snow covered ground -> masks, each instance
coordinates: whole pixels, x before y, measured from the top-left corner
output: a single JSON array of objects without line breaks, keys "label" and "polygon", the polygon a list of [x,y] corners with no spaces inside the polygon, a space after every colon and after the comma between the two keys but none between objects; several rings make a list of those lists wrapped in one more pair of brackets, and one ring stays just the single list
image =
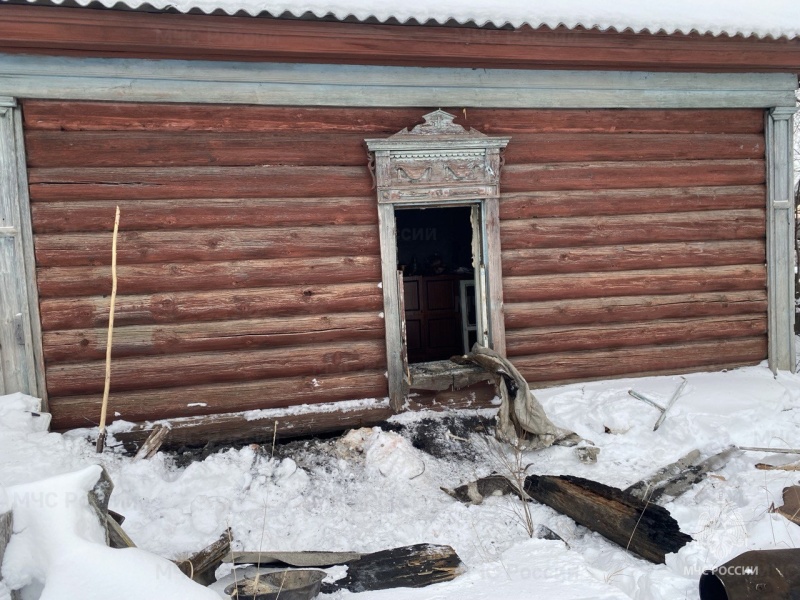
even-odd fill
[{"label": "snow covered ground", "polygon": [[[63,435],[46,432],[46,418],[29,416],[32,400],[20,396],[0,397],[0,507],[22,484],[103,464],[116,484],[109,507],[126,516],[125,529],[139,547],[166,558],[182,558],[213,541],[230,525],[236,547],[253,550],[328,550],[373,551],[423,542],[453,545],[467,567],[464,574],[451,582],[416,590],[407,589],[358,594],[343,591],[326,597],[407,600],[458,598],[464,600],[552,597],[563,599],[696,599],[699,574],[747,550],[800,546],[800,528],[768,509],[780,505],[782,488],[798,483],[798,472],[756,470],[755,462],[791,462],[796,456],[750,452],[741,454],[666,508],[695,540],[661,566],[645,562],[543,505],[530,505],[535,523],[547,525],[567,542],[530,539],[521,523],[519,500],[494,496],[478,506],[464,506],[440,491],[504,469],[495,445],[474,433],[465,444],[466,432],[439,427],[437,444],[449,452],[439,459],[411,444],[433,413],[397,415],[391,427],[356,430],[339,438],[282,445],[273,450],[269,445],[224,450],[179,467],[181,457],[160,453],[153,460],[136,462],[111,450],[98,457],[82,432]],[[536,474],[572,474],[623,488],[696,448],[708,456],[730,445],[782,447],[800,447],[800,377],[782,373],[775,378],[764,365],[726,372],[685,375],[689,383],[658,432],[651,431],[659,412],[627,394],[630,387],[664,403],[681,382],[678,376],[621,380],[572,385],[535,392],[553,421],[592,441],[602,449],[595,465],[579,462],[574,448],[556,447],[526,454],[522,461]],[[40,556],[8,552],[2,570],[8,582],[21,580]],[[140,600],[130,586],[117,586],[116,594],[102,597]],[[85,598],[55,591],[47,598]],[[8,592],[0,583],[0,600],[7,600]],[[489,420],[492,411],[480,411]]]}]

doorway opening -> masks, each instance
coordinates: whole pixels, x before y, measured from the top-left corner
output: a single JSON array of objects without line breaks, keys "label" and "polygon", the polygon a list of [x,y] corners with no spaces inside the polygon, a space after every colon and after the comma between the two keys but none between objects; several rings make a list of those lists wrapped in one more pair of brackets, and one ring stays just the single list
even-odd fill
[{"label": "doorway opening", "polygon": [[476,341],[484,339],[480,306],[481,292],[480,279],[483,253],[480,232],[480,204],[426,208],[413,207],[405,208],[396,207],[395,214],[398,270],[403,273],[403,316],[405,323],[405,346],[408,364],[446,360],[453,356],[467,353]]}]

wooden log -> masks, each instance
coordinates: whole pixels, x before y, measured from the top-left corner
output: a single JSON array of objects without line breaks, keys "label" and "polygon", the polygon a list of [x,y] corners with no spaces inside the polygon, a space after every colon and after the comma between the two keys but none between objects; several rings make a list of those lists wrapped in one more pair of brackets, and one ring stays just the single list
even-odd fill
[{"label": "wooden log", "polygon": [[[358,166],[364,163],[363,134],[232,132],[71,132],[36,130],[25,133],[26,153],[29,167],[251,166],[259,165]],[[506,154],[507,164],[632,160],[681,160],[763,158],[765,152],[763,134],[624,134],[564,133],[530,134],[516,134]]]},{"label": "wooden log", "polygon": [[[364,135],[357,133],[327,133],[224,132],[74,132],[28,131],[25,136],[28,167],[145,167],[294,165],[303,166],[361,166],[365,163],[366,153],[363,145]],[[755,146],[760,145],[763,156],[763,139],[759,142],[760,135],[740,135],[726,136],[689,136],[675,141],[675,145],[685,144],[685,150],[675,150],[676,155],[691,158],[713,158],[713,152],[718,152],[717,158],[733,158],[752,157]]]},{"label": "wooden log", "polygon": [[613,375],[586,375],[560,379],[544,378],[535,381],[531,379],[530,384],[533,391],[572,384],[615,379],[627,379],[633,377],[661,377],[679,375],[684,375],[690,373],[711,373],[719,371],[728,371],[743,367],[753,366],[761,361],[732,361],[724,362],[724,357],[720,362],[712,364],[706,364],[695,366],[687,366],[659,369],[654,369],[647,371],[640,371],[633,373]]},{"label": "wooden log", "polygon": [[[226,350],[271,348],[294,345],[310,345],[338,341],[349,342],[383,338],[384,321],[377,312],[364,313],[348,313],[180,324],[129,326],[116,328],[112,355],[116,358],[151,355]],[[103,358],[105,351],[104,330],[99,329],[47,331],[43,336],[43,350],[47,365],[61,362],[83,362]]]},{"label": "wooden log", "polygon": [[451,547],[427,544],[416,545],[398,548],[363,555],[357,560],[347,563],[347,576],[328,584],[323,584],[323,593],[331,593],[340,589],[346,589],[354,593],[403,587],[408,588],[419,588],[451,580],[461,574],[464,568],[459,557]]},{"label": "wooden log", "polygon": [[[376,134],[393,134],[401,129],[421,122],[422,108],[355,108],[240,106],[183,104],[88,102],[46,100],[23,100],[25,130],[104,131],[202,131],[233,132],[352,132]],[[764,131],[763,110],[754,109],[672,110],[603,109],[596,110],[544,109],[502,109],[470,108],[465,115],[458,107],[444,107],[446,111],[457,115],[456,122],[492,134],[513,133],[578,132],[593,133],[660,133],[681,134],[760,133]]]},{"label": "wooden log", "polygon": [[[138,421],[220,414],[241,411],[282,408],[306,404],[311,405],[364,398],[383,398],[387,396],[387,383],[383,369],[331,375],[324,374],[230,383],[217,383],[115,393],[111,400],[114,412],[120,415],[114,419]],[[70,396],[54,398],[52,428],[59,430],[95,425],[87,416],[96,414],[101,399],[99,393],[88,396]],[[441,405],[447,406],[442,400]]]},{"label": "wooden log", "polygon": [[497,391],[493,383],[481,382],[458,389],[450,389],[438,391],[424,391],[412,389],[409,393],[407,402],[408,410],[426,410],[441,411],[459,409],[475,409],[496,407],[495,400],[497,396]]},{"label": "wooden log", "polygon": [[657,216],[645,214],[635,215],[553,218],[508,221],[501,224],[501,241],[504,250],[539,248],[567,248],[577,246],[606,246],[614,244],[647,244],[657,242],[705,242],[713,240],[762,239],[766,231],[764,209],[749,209],[747,210],[711,211],[661,214]]},{"label": "wooden log", "polygon": [[[271,444],[274,437],[281,440],[354,428],[377,425],[390,417],[393,413],[387,401],[373,402],[348,405],[346,409],[337,409],[337,403],[323,405],[298,415],[287,414],[281,410],[263,412],[257,415],[246,412],[219,414],[203,417],[188,417],[162,421],[171,427],[171,434],[165,447],[178,448],[185,446],[204,446],[211,442],[237,443],[254,442]],[[145,440],[154,423],[136,423],[129,431],[115,433],[115,438],[127,447],[135,448]]]},{"label": "wooden log", "polygon": [[[148,295],[122,295],[117,298],[115,321],[118,326],[241,319],[373,310],[381,310],[383,303],[381,289],[374,283],[299,285],[283,287],[194,292],[173,292]],[[39,305],[43,330],[108,326],[108,301],[98,296],[77,298],[61,298],[43,299]]]},{"label": "wooden log", "polygon": [[415,25],[394,26],[380,23],[314,22],[291,19],[239,19],[233,21],[226,15],[136,13],[119,15],[54,7],[41,13],[40,7],[3,5],[4,16],[15,24],[1,32],[0,45],[5,51],[52,52],[76,51],[83,55],[164,59],[249,60],[289,62],[431,66],[461,66],[479,68],[613,69],[718,72],[789,72],[798,62],[796,40],[759,39],[755,36],[715,36],[711,34],[664,35],[577,28],[509,28],[435,27]]},{"label": "wooden log", "polygon": [[[165,292],[236,289],[294,285],[376,282],[380,280],[380,258],[376,256],[342,256],[334,257],[291,258],[231,261],[206,261],[190,263],[159,263],[118,266],[118,276],[121,288],[128,294],[141,294]],[[110,288],[110,275],[107,267],[78,266],[74,267],[40,267],[37,271],[37,280],[40,298],[100,295]]]},{"label": "wooden log", "polygon": [[218,228],[290,226],[361,225],[377,223],[374,197],[343,197],[339,198],[224,198],[195,199],[127,200],[118,202],[111,200],[84,201],[80,200],[40,202],[31,206],[34,233],[58,233],[111,231],[106,221],[117,205],[126,213],[125,229],[132,231],[165,230],[196,228]]},{"label": "wooden log", "polygon": [[671,344],[725,338],[750,337],[767,334],[767,314],[722,317],[702,317],[690,319],[666,319],[654,321],[633,322],[621,324],[566,326],[511,330],[507,332],[507,353],[509,357],[565,351],[602,349],[661,344]]},{"label": "wooden log", "polygon": [[[383,340],[370,340],[347,344],[333,343],[284,348],[237,351],[201,352],[188,354],[119,358],[112,365],[112,389],[114,393],[164,387],[180,387],[187,381],[199,384],[254,380],[309,375],[340,373],[384,368],[386,363]],[[101,360],[87,363],[70,363],[51,365],[47,370],[48,394],[53,397],[83,394],[94,394],[102,390],[104,364]]]},{"label": "wooden log", "polygon": [[502,252],[503,274],[508,277],[513,276],[634,270],[660,268],[721,266],[744,264],[757,264],[766,260],[766,247],[765,240],[753,240],[700,242],[685,242],[561,248],[507,250]]},{"label": "wooden log", "polygon": [[151,458],[156,455],[169,433],[169,428],[164,425],[156,425],[148,437],[138,450],[134,457],[134,461]]},{"label": "wooden log", "polygon": [[[657,187],[758,185],[765,182],[765,164],[763,160],[744,159],[740,160],[668,161],[612,162],[523,165],[508,165],[502,171],[500,184],[505,193],[521,192],[566,190],[623,189]],[[39,195],[33,193],[33,183],[46,176],[37,174],[31,184],[32,198]],[[73,186],[81,189],[85,186]]]},{"label": "wooden log", "polygon": [[[118,262],[125,264],[263,259],[298,258],[340,256],[379,256],[379,244],[377,227],[370,225],[355,225],[351,226],[215,229],[169,231],[121,232]],[[105,264],[109,259],[102,256],[100,250],[108,245],[110,233],[70,233],[66,234],[41,234],[34,236],[36,262],[38,266],[69,266]]]},{"label": "wooden log", "polygon": [[124,200],[213,198],[218,197],[244,198],[285,197],[324,197],[367,196],[372,194],[372,183],[365,163],[364,167],[313,167],[291,166],[225,167],[180,167],[166,168],[144,167],[110,168],[35,168],[29,170],[29,187],[31,201],[102,200],[113,198]]},{"label": "wooden log", "polygon": [[505,154],[506,165],[569,162],[687,160],[763,159],[765,151],[764,137],[759,134],[712,134],[692,135],[680,134],[560,133],[532,134],[515,132]]},{"label": "wooden log", "polygon": [[676,294],[762,290],[766,284],[766,268],[762,265],[737,265],[735,266],[680,268],[602,273],[593,273],[512,277],[505,277],[503,283],[504,295],[506,303],[586,298],[641,295],[652,294]]},{"label": "wooden log", "polygon": [[182,561],[175,561],[180,570],[194,581],[204,586],[210,585],[216,581],[215,572],[217,568],[221,565],[225,556],[230,552],[230,548],[232,537],[231,529],[229,528],[222,533],[218,539],[208,546]]},{"label": "wooden log", "polygon": [[567,190],[555,192],[535,192],[501,193],[500,215],[502,221],[554,217],[582,217],[593,215],[651,214],[716,210],[759,209],[766,206],[766,190],[764,185],[745,186],[722,186],[666,188],[591,190]]},{"label": "wooden log", "polygon": [[766,358],[766,336],[747,338],[727,339],[657,346],[643,346],[603,350],[564,352],[533,356],[515,357],[514,363],[525,378],[531,382],[577,379],[584,380],[591,378],[627,375],[639,376],[646,373],[673,371],[678,369],[729,364],[755,364]]},{"label": "wooden log", "polygon": [[685,468],[658,482],[654,480],[652,486],[641,489],[641,485],[635,486],[641,490],[642,499],[651,502],[659,502],[666,498],[674,499],[680,496],[705,478],[709,473],[723,468],[732,457],[740,452],[736,447],[730,447],[701,461],[694,462]]},{"label": "wooden log", "polygon": [[552,508],[644,559],[657,564],[664,564],[666,555],[678,551],[693,538],[681,532],[678,524],[663,507],[646,503],[620,490],[593,481],[571,476],[543,476],[531,475],[526,480],[524,490],[531,498]]},{"label": "wooden log", "polygon": [[584,324],[593,324],[693,317],[767,313],[766,291],[726,292],[649,296],[631,296],[522,303],[507,303],[505,307],[505,323],[507,331],[520,328]]},{"label": "wooden log", "polygon": [[634,496],[640,500],[647,501],[650,497],[651,492],[676,476],[681,474],[688,468],[700,462],[701,455],[698,449],[694,449],[676,461],[658,470],[648,477],[633,484],[624,490],[625,493]]}]

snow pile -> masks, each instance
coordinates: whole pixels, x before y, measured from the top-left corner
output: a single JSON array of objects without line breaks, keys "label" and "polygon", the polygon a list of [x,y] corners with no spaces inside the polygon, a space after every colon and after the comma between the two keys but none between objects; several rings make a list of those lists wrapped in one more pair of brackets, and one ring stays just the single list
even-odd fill
[{"label": "snow pile", "polygon": [[[555,27],[612,29],[616,31],[702,33],[751,36],[794,37],[800,35],[800,4],[795,0],[703,0],[663,0],[659,2],[644,2],[640,0],[615,0],[611,3],[594,0],[538,0],[534,2],[522,2],[518,0],[441,0],[434,2],[411,0],[401,3],[382,3],[369,0],[124,0],[123,4],[135,8],[145,5],[187,12],[197,10],[208,13],[219,10],[231,15],[241,11],[251,15],[266,13],[275,16],[286,14],[299,17],[310,14],[320,18],[331,15],[341,20],[353,17],[359,20],[377,19],[382,22],[389,20],[444,23],[449,22],[521,26],[527,24],[534,28],[541,26]],[[103,6],[114,7],[117,0],[97,0]],[[95,0],[76,0],[79,5],[94,4]],[[64,0],[51,0],[59,5]]]},{"label": "snow pile", "polygon": [[49,600],[81,599],[88,600],[184,600],[217,600],[217,595],[187,578],[172,562],[136,548],[116,550],[105,545],[105,534],[88,500],[88,493],[96,483],[101,471],[100,466],[91,466],[77,472],[58,476],[33,483],[9,487],[8,492],[13,505],[14,531],[3,562],[2,575],[10,589],[23,589],[26,598]]},{"label": "snow pile", "polygon": [[[319,550],[369,552],[418,543],[450,544],[466,564],[466,572],[455,580],[427,589],[359,593],[358,599],[425,600],[432,597],[477,600],[499,597],[516,600],[538,595],[575,599],[697,600],[697,582],[702,571],[719,565],[749,549],[800,547],[800,527],[768,509],[782,504],[782,489],[799,481],[797,472],[755,470],[756,462],[786,463],[797,456],[752,452],[736,453],[729,463],[665,507],[694,540],[660,566],[645,562],[548,507],[530,503],[533,523],[546,525],[567,541],[530,540],[521,522],[519,500],[512,497],[489,497],[479,506],[463,506],[441,491],[508,468],[508,461],[471,426],[449,431],[450,424],[432,429],[429,419],[442,424],[442,413],[406,413],[393,417],[388,427],[359,429],[335,439],[247,446],[189,458],[160,453],[151,460],[134,462],[112,452],[96,455],[93,446],[76,433],[64,435],[42,432],[30,398],[0,398],[0,484],[12,498],[33,481],[66,473],[58,488],[85,496],[89,465],[102,462],[115,484],[109,507],[126,516],[125,530],[141,549],[175,560],[203,548],[231,526],[235,549],[274,551]],[[706,457],[732,445],[795,448],[800,437],[800,377],[783,373],[775,377],[764,365],[725,372],[686,375],[687,385],[658,431],[652,431],[660,412],[627,394],[631,387],[663,405],[682,382],[678,376],[603,381],[535,391],[550,418],[596,444],[601,450],[595,464],[580,463],[574,448],[554,447],[524,454],[519,461],[535,474],[572,474],[624,489],[697,448]],[[126,554],[101,547],[91,527],[55,531],[86,565],[103,564],[94,572],[82,564],[70,568],[83,579],[121,568],[94,553]],[[42,578],[40,561],[54,553],[45,542],[34,556],[27,541],[9,566],[17,582]],[[432,455],[419,449],[419,435],[441,435],[454,445],[472,443],[473,453]],[[124,562],[126,570],[158,568],[149,557]],[[478,423],[490,418],[491,410],[458,412]],[[62,594],[60,600],[88,597],[82,589],[79,595]],[[329,597],[344,600],[353,595],[342,590]]]}]

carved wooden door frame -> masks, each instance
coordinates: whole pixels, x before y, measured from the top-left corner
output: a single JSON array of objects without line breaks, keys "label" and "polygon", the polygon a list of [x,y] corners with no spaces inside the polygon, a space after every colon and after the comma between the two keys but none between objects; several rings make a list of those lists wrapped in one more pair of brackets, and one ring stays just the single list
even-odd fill
[{"label": "carved wooden door frame", "polygon": [[397,284],[397,247],[395,207],[402,206],[446,207],[454,205],[481,204],[487,290],[483,300],[488,315],[489,343],[494,350],[505,356],[505,339],[499,218],[499,184],[502,161],[501,152],[509,141],[509,137],[489,137],[473,129],[468,131],[454,123],[454,115],[438,110],[423,116],[426,121],[409,131],[405,129],[389,138],[365,140],[370,153],[370,167],[376,180],[381,252],[388,381],[391,407],[398,413],[405,405],[409,382],[403,364],[403,344],[400,290]]}]

